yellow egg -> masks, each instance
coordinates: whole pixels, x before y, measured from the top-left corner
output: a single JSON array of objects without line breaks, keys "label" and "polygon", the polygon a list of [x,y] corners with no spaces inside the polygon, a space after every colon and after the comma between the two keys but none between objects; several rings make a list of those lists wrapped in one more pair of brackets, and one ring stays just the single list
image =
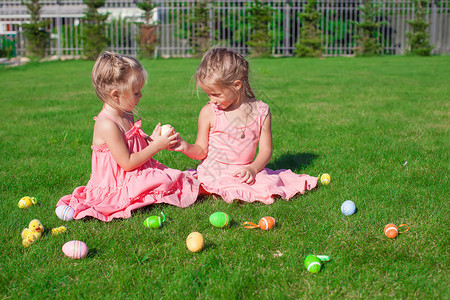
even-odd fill
[{"label": "yellow egg", "polygon": [[202,234],[198,232],[193,232],[189,234],[186,240],[186,244],[188,249],[192,252],[198,252],[202,250],[204,246],[204,240]]},{"label": "yellow egg", "polygon": [[324,185],[328,185],[330,183],[331,179],[330,175],[326,173],[324,174],[322,174],[320,178],[320,182]]},{"label": "yellow egg", "polygon": [[36,200],[34,197],[24,196],[26,197],[21,198],[18,203],[18,207],[22,209],[27,208],[34,204],[36,204],[37,201]]}]

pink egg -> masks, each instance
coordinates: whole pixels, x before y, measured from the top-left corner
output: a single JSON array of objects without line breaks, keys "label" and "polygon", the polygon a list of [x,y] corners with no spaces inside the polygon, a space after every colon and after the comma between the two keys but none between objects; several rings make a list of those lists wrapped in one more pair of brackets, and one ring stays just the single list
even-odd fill
[{"label": "pink egg", "polygon": [[62,250],[65,255],[71,258],[75,259],[79,259],[83,258],[87,255],[88,251],[88,247],[87,246],[84,242],[76,240],[74,240],[68,242],[63,245]]}]

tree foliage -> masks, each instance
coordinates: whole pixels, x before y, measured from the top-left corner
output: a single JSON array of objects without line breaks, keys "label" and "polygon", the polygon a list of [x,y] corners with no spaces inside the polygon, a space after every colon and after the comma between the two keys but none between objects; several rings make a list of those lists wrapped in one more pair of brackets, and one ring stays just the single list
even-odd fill
[{"label": "tree foliage", "polygon": [[145,21],[145,25],[149,26],[151,22],[150,22],[153,16],[153,9],[157,7],[157,5],[153,3],[153,0],[141,0],[141,1],[136,3],[137,7],[142,10],[144,11],[143,17]]},{"label": "tree foliage", "polygon": [[269,31],[269,27],[271,22],[271,10],[269,6],[263,4],[259,1],[255,0],[252,6],[249,10],[249,22],[251,30],[251,33],[247,44],[250,48],[250,55],[257,57],[267,57],[271,55],[272,49],[273,40],[271,36]]},{"label": "tree foliage", "polygon": [[194,56],[202,56],[204,52],[206,52],[210,46],[209,36],[210,30],[210,26],[208,25],[209,19],[209,12],[208,5],[212,0],[200,0],[195,2],[194,13],[190,20],[193,27],[193,31],[190,40],[192,47],[192,51]]},{"label": "tree foliage", "polygon": [[83,36],[82,38],[84,45],[84,54],[86,58],[91,60],[95,60],[100,52],[105,50],[109,44],[109,40],[106,36],[105,31],[105,24],[108,14],[99,14],[98,9],[104,6],[106,0],[82,0],[87,6],[87,10],[85,11]]},{"label": "tree foliage", "polygon": [[356,55],[361,56],[370,56],[379,55],[382,47],[377,40],[379,33],[379,28],[386,22],[377,21],[378,15],[379,15],[377,6],[373,5],[371,0],[363,0],[363,5],[358,7],[361,14],[361,21],[356,23],[358,30],[358,34],[356,37],[358,43],[358,47],[356,50]]},{"label": "tree foliage", "polygon": [[318,27],[321,15],[317,10],[317,0],[308,0],[308,3],[305,7],[305,13],[299,13],[300,20],[303,20],[303,25],[300,29],[300,33],[299,38],[296,44],[296,55],[299,57],[318,57],[322,56],[323,52],[322,42],[321,37],[321,32]]},{"label": "tree foliage", "polygon": [[137,3],[138,8],[144,11],[143,16],[144,20],[144,24],[140,24],[140,30],[138,38],[139,48],[139,55],[144,58],[150,58],[155,56],[155,51],[158,41],[157,28],[158,30],[157,24],[152,24],[153,10],[158,6],[152,2],[154,0],[143,0]]},{"label": "tree foliage", "polygon": [[426,21],[426,13],[425,8],[428,3],[428,0],[414,0],[415,10],[414,19],[406,21],[411,26],[412,30],[411,32],[407,32],[406,35],[408,39],[409,47],[410,47],[409,52],[412,54],[423,56],[429,56],[433,48],[430,44],[429,37],[431,36],[427,33],[427,29],[430,23]]},{"label": "tree foliage", "polygon": [[21,1],[27,8],[27,9],[30,14],[30,24],[21,24],[24,30],[24,34],[26,41],[26,54],[31,58],[39,59],[45,57],[46,53],[46,48],[48,48],[50,40],[50,33],[45,30],[49,23],[50,22],[41,20],[40,14],[42,7],[38,0]]}]

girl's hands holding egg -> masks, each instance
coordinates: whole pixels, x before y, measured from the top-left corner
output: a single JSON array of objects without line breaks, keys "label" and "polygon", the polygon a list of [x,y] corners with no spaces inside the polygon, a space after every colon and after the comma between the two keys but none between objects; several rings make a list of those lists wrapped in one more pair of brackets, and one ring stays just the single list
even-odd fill
[{"label": "girl's hands holding egg", "polygon": [[[152,135],[150,136],[153,141],[159,150],[175,147],[174,146],[177,144],[178,140],[179,134],[174,131],[173,127],[169,125],[163,125],[162,127],[160,123],[158,123],[153,131]],[[161,132],[164,130],[166,132]]]}]

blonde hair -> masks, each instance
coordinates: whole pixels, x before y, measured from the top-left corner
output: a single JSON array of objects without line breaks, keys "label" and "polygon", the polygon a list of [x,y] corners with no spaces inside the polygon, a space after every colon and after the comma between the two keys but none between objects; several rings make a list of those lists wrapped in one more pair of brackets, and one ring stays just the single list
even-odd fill
[{"label": "blonde hair", "polygon": [[92,75],[92,82],[97,95],[101,101],[119,109],[117,102],[112,101],[110,92],[115,89],[117,89],[123,92],[131,89],[139,84],[143,84],[147,79],[147,73],[138,60],[132,57],[111,52],[105,51],[99,55],[93,68]]},{"label": "blonde hair", "polygon": [[228,48],[212,48],[205,53],[195,75],[198,91],[199,83],[206,85],[204,80],[208,80],[208,84],[218,84],[226,87],[231,86],[236,80],[240,80],[243,85],[242,93],[240,96],[244,95],[252,99],[256,99],[249,82],[249,64],[245,58],[240,54]]}]

